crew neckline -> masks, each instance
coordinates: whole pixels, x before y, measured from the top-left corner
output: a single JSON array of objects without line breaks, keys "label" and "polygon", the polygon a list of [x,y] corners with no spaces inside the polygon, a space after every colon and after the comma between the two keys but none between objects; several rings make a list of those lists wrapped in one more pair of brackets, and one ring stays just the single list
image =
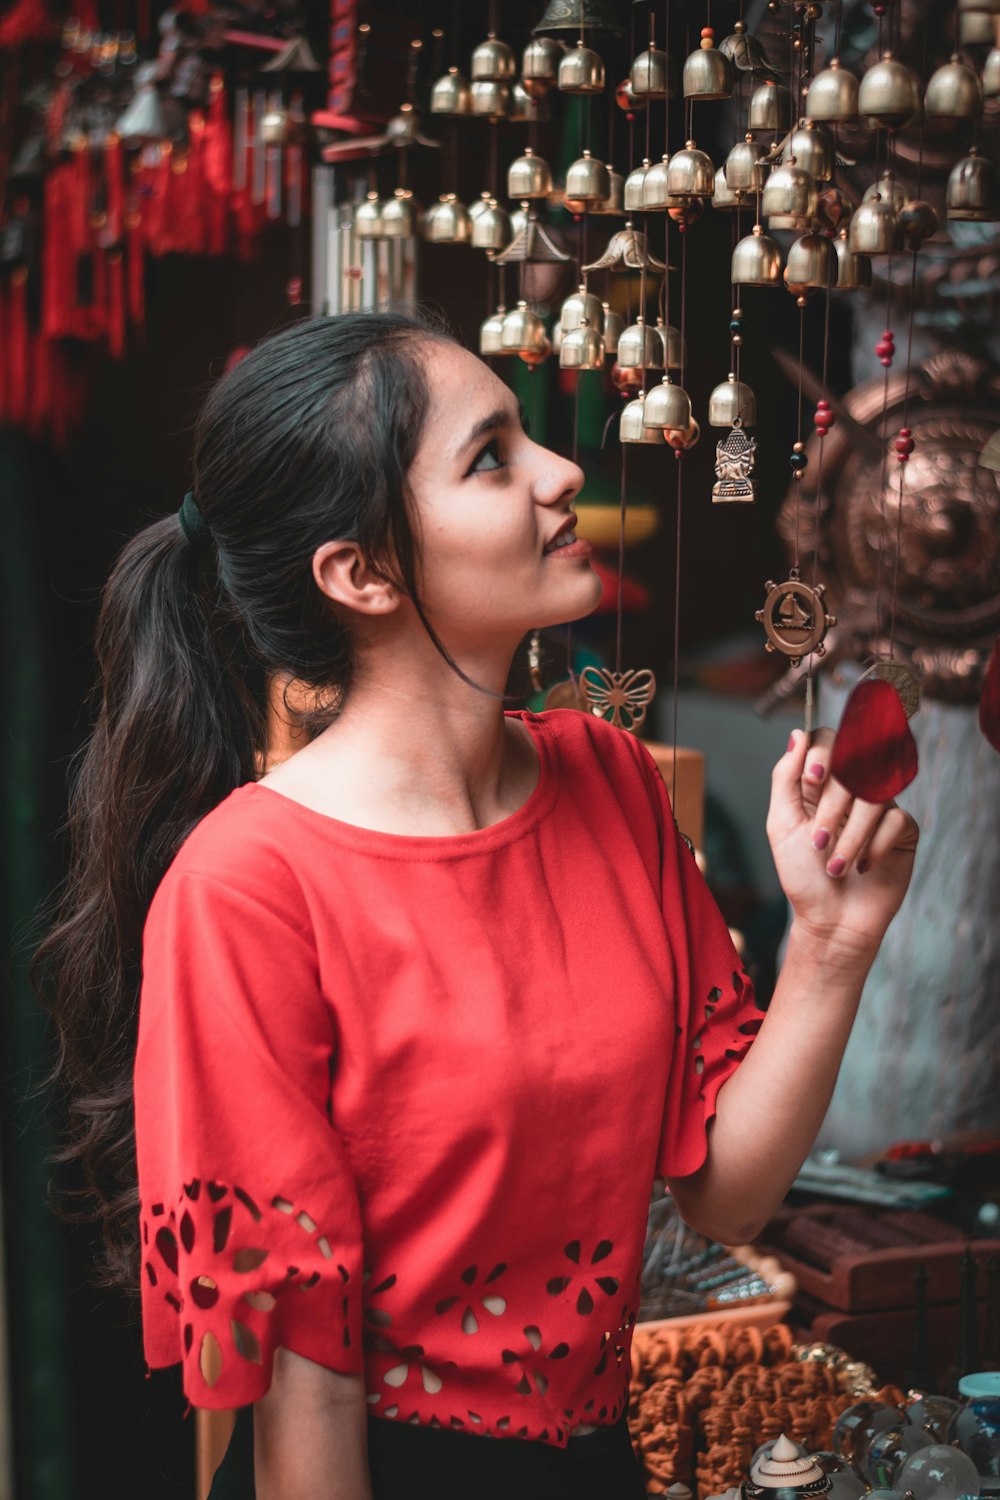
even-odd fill
[{"label": "crew neckline", "polygon": [[539,762],[538,781],[529,796],[512,814],[484,828],[456,834],[404,834],[369,828],[342,820],[296,800],[272,787],[256,782],[247,782],[234,793],[279,800],[291,813],[322,827],[339,842],[363,851],[406,858],[473,853],[495,848],[511,842],[532,830],[550,811],[559,785],[552,759],[554,752],[550,731],[541,716],[528,710],[504,711],[504,716],[520,718],[532,736]]}]

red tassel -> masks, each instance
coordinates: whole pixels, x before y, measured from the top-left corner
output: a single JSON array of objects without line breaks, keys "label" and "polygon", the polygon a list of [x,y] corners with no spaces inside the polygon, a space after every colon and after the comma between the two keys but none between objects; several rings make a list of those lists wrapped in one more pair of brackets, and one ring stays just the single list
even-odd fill
[{"label": "red tassel", "polygon": [[30,406],[28,417],[28,429],[37,440],[42,437],[49,422],[51,413],[51,345],[42,333],[38,332],[31,336],[31,367]]},{"label": "red tassel", "polygon": [[983,682],[978,713],[979,725],[984,736],[994,749],[1000,752],[1000,636],[994,645],[987,667]]},{"label": "red tassel", "polygon": [[8,378],[8,412],[11,423],[19,426],[25,423],[29,408],[29,342],[27,318],[27,270],[18,268],[11,274],[7,324],[7,343],[9,351]]},{"label": "red tassel", "polygon": [[106,191],[106,210],[107,218],[105,232],[106,244],[117,244],[121,242],[124,231],[125,202],[124,151],[119,137],[110,131],[105,139],[104,156],[104,168]]},{"label": "red tassel", "polygon": [[146,311],[145,302],[145,250],[139,214],[133,214],[126,224],[126,295],[128,318],[140,341],[145,328]]},{"label": "red tassel", "polygon": [[216,72],[210,82],[210,103],[203,139],[203,169],[207,248],[208,254],[223,255],[227,252],[233,156],[232,131],[228,116],[222,75]]},{"label": "red tassel", "polygon": [[35,42],[44,42],[57,35],[57,28],[48,13],[43,0],[16,0],[0,22],[0,49],[7,50]]},{"label": "red tassel", "polygon": [[79,21],[82,28],[92,33],[101,31],[101,24],[96,0],[73,0],[69,12]]},{"label": "red tassel", "polygon": [[858,683],[852,691],[844,709],[831,757],[830,774],[855,797],[871,803],[884,803],[896,797],[916,777],[918,766],[917,750],[899,694],[887,681],[868,679]]},{"label": "red tassel", "polygon": [[6,423],[8,416],[8,400],[9,384],[7,362],[9,351],[8,324],[8,296],[4,283],[0,280],[0,424]]},{"label": "red tassel", "polygon": [[108,277],[107,322],[109,349],[111,356],[119,359],[123,357],[125,350],[125,271],[123,250],[115,249],[108,254]]}]

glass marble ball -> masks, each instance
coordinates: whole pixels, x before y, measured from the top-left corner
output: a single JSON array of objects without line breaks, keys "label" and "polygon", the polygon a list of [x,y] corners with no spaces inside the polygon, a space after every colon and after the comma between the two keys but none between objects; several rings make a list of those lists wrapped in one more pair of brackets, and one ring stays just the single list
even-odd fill
[{"label": "glass marble ball", "polygon": [[897,1425],[900,1421],[900,1413],[897,1408],[875,1400],[863,1399],[847,1408],[839,1417],[834,1428],[832,1446],[835,1451],[857,1467],[859,1472],[863,1471],[868,1448],[872,1439],[877,1433]]},{"label": "glass marble ball", "polygon": [[900,1468],[895,1480],[895,1487],[912,1494],[915,1500],[958,1500],[965,1496],[977,1497],[980,1492],[980,1477],[975,1464],[966,1453],[947,1444],[933,1444],[911,1455]]},{"label": "glass marble ball", "polygon": [[811,1456],[823,1471],[830,1483],[829,1500],[860,1500],[866,1493],[866,1484],[847,1458],[838,1453],[827,1451],[814,1452]]},{"label": "glass marble ball", "polygon": [[908,1422],[915,1426],[923,1428],[932,1435],[935,1441],[942,1442],[949,1441],[948,1430],[949,1424],[959,1408],[959,1402],[945,1396],[915,1391],[904,1405],[904,1413]]},{"label": "glass marble ball", "polygon": [[923,1428],[901,1420],[897,1425],[876,1434],[869,1445],[865,1468],[870,1481],[875,1486],[889,1488],[894,1486],[897,1474],[905,1461],[913,1454],[934,1444],[936,1437]]},{"label": "glass marble ball", "polygon": [[954,1412],[947,1433],[947,1441],[954,1443],[972,1460],[981,1476],[993,1479],[1000,1477],[1000,1370],[965,1375],[958,1384],[963,1401]]}]

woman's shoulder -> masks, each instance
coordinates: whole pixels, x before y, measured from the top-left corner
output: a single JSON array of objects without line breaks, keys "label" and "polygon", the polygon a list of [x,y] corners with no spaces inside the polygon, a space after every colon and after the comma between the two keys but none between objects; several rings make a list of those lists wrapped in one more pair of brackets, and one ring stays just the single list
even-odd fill
[{"label": "woman's shoulder", "polygon": [[281,817],[281,800],[263,794],[253,781],[237,787],[195,824],[178,849],[164,875],[158,891],[180,884],[196,884],[209,892],[213,887],[246,894],[287,891],[294,896],[300,885],[299,868],[305,856],[300,841],[290,836],[287,821]]},{"label": "woman's shoulder", "polygon": [[655,764],[648,752],[635,735],[611,724],[597,715],[570,708],[545,710],[524,715],[552,736],[562,760],[576,765],[581,769],[608,772],[620,767],[621,775],[645,777],[650,767],[655,771]]}]

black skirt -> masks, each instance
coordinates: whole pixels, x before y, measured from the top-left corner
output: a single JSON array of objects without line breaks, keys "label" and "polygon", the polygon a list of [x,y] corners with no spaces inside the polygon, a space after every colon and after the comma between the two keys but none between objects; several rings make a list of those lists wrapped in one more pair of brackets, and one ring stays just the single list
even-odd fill
[{"label": "black skirt", "polygon": [[[368,1461],[374,1500],[507,1500],[642,1500],[646,1492],[642,1467],[634,1452],[625,1415],[615,1424],[572,1439],[564,1450],[543,1442],[509,1438],[499,1439],[372,1418],[368,1418]],[[254,1496],[253,1407],[240,1409],[233,1435],[214,1480],[207,1500],[252,1500]],[[314,1500],[324,1500],[324,1484],[318,1479]]]}]

